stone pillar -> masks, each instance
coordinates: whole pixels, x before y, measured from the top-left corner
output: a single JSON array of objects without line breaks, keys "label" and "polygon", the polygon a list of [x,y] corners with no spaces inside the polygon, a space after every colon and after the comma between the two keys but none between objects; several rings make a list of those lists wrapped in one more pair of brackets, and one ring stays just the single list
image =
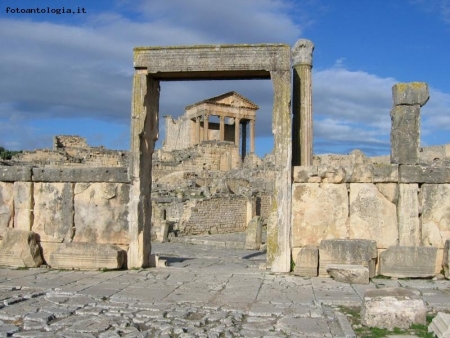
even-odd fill
[{"label": "stone pillar", "polygon": [[418,193],[419,187],[417,183],[413,184],[399,184],[399,193],[397,210],[399,241],[399,246],[421,246],[421,228],[419,216],[419,206]]},{"label": "stone pillar", "polygon": [[209,125],[209,114],[204,114],[204,136],[203,140],[206,141],[210,140],[209,139],[208,137]]},{"label": "stone pillar", "polygon": [[275,170],[276,171],[274,197],[272,207],[272,211],[267,221],[267,263],[270,267],[272,272],[290,272],[291,263],[291,244],[290,240],[291,226],[291,218],[292,196],[291,192],[292,180],[292,133],[292,125],[290,109],[291,90],[290,85],[291,75],[291,71],[272,71],[271,75],[274,91],[273,114],[273,122],[272,122],[274,138]]},{"label": "stone pillar", "polygon": [[255,120],[251,119],[253,120],[250,120],[250,153],[254,153],[255,149]]},{"label": "stone pillar", "polygon": [[247,153],[247,127],[248,121],[246,121],[242,123],[242,142],[241,151],[243,161]]},{"label": "stone pillar", "polygon": [[235,145],[237,145],[239,147],[240,128],[240,120],[239,118],[235,118]]},{"label": "stone pillar", "polygon": [[308,40],[301,39],[297,41],[292,50],[293,72],[293,137],[292,146],[293,166],[308,166],[312,165],[313,151],[313,127],[312,104],[312,82],[311,78],[312,60],[312,55],[314,48],[314,44]]},{"label": "stone pillar", "polygon": [[225,131],[224,121],[225,117],[224,116],[220,116],[220,124],[219,139],[220,141],[224,141]]},{"label": "stone pillar", "polygon": [[151,182],[152,154],[154,150],[154,145],[158,137],[158,128],[159,100],[160,90],[159,81],[155,80],[148,76],[146,69],[137,69],[134,75],[132,96],[131,119],[131,147],[128,173],[131,182],[129,204],[129,227],[130,243],[127,255],[128,262],[126,267],[133,268],[148,267],[151,253],[151,216],[152,212],[151,203]]},{"label": "stone pillar", "polygon": [[427,83],[414,82],[410,83],[401,83],[394,85],[392,89],[393,95],[394,106],[391,112],[391,163],[396,164],[416,164],[419,160],[420,134],[420,108],[429,100],[429,92]]},{"label": "stone pillar", "polygon": [[200,117],[197,116],[195,119],[195,133],[194,131],[195,136],[195,140],[194,144],[199,144],[200,142]]}]

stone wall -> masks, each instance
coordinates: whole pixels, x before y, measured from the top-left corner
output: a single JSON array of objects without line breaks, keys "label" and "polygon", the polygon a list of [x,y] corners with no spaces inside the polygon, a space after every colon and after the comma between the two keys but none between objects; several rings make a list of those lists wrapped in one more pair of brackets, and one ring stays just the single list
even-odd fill
[{"label": "stone wall", "polygon": [[[420,108],[428,99],[428,90],[425,84],[413,83],[396,85],[393,89],[394,107],[391,114],[393,120],[391,160],[387,163],[386,158],[369,159],[357,150],[349,155],[336,155],[316,156],[313,166],[300,166],[294,168],[292,191],[292,254],[295,258],[300,248],[310,245],[317,246],[325,239],[367,239],[376,241],[379,252],[394,246],[434,247],[439,249],[436,262],[429,262],[438,273],[442,269],[443,251],[446,239],[450,239],[450,166],[448,162],[447,146],[440,146],[429,148],[419,148]],[[404,123],[403,119],[411,119]]]},{"label": "stone wall", "polygon": [[126,168],[37,168],[18,166],[0,166],[0,237],[4,237],[5,233],[11,229],[16,230],[32,231],[38,235],[38,242],[41,248],[44,260],[50,265],[50,255],[57,250],[65,243],[115,244],[126,251],[129,244],[128,211],[129,191],[130,186]]}]

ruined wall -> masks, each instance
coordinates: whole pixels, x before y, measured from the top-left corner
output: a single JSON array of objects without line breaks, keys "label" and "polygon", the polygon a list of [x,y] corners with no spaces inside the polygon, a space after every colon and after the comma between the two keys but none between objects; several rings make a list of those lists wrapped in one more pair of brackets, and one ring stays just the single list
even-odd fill
[{"label": "ruined wall", "polygon": [[355,151],[348,155],[336,155],[316,156],[313,166],[300,166],[294,168],[292,191],[292,254],[295,258],[299,249],[308,245],[318,246],[323,239],[375,239],[379,252],[393,246],[433,247],[438,248],[437,262],[430,262],[438,273],[442,269],[443,251],[446,239],[450,239],[450,167],[447,154],[448,146],[440,146],[429,148],[420,148],[419,141],[420,119],[420,108],[428,99],[428,87],[423,83],[397,84],[393,89],[394,105],[391,114],[393,124],[391,132],[391,154],[389,163],[383,158],[370,159],[365,157],[360,151]]},{"label": "ruined wall", "polygon": [[38,235],[38,241],[42,251],[44,260],[51,265],[50,255],[57,250],[64,243],[115,244],[127,251],[129,241],[128,212],[129,190],[130,186],[126,168],[35,168],[20,166],[0,166],[0,238],[10,229],[32,231]]}]

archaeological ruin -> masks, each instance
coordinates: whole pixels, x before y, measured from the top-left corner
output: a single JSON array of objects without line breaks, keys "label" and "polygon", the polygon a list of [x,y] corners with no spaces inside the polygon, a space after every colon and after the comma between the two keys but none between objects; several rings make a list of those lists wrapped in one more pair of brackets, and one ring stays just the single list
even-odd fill
[{"label": "archaeological ruin", "polygon": [[[292,49],[286,44],[181,46],[177,47],[139,47],[134,50],[134,74],[132,94],[130,151],[112,151],[99,147],[89,147],[82,138],[70,136],[56,136],[52,150],[26,152],[0,164],[0,265],[33,267],[45,264],[55,268],[108,269],[148,267],[151,263],[151,240],[166,241],[176,236],[247,232],[247,248],[257,249],[262,228],[267,228],[267,268],[274,272],[291,272],[300,276],[330,276],[350,282],[348,274],[356,276],[359,284],[378,274],[395,277],[428,278],[444,270],[446,278],[450,278],[450,145],[420,147],[420,109],[430,99],[426,83],[399,83],[392,88],[393,98],[390,156],[367,157],[358,149],[347,155],[313,155],[312,58],[314,46],[309,40],[299,40]],[[165,115],[166,138],[161,149],[153,149],[158,138],[160,85],[166,81],[249,79],[266,79],[272,81],[274,93],[272,123],[274,138],[273,152],[262,159],[254,154],[258,106],[237,92],[228,92],[187,106],[183,115],[176,119]]]}]

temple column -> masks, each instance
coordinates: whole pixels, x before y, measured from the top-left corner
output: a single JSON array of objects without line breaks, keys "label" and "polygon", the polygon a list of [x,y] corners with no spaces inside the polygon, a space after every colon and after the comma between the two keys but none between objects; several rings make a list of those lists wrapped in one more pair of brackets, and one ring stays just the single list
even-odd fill
[{"label": "temple column", "polygon": [[200,142],[200,117],[197,116],[195,119],[195,144],[199,144]]},{"label": "temple column", "polygon": [[312,82],[311,78],[312,60],[312,55],[314,48],[314,44],[308,40],[302,39],[297,41],[292,50],[293,72],[293,112],[292,163],[295,166],[307,166],[312,165],[313,153],[313,128],[312,105]]},{"label": "temple column", "polygon": [[207,141],[209,140],[208,136],[209,124],[209,114],[204,114],[204,134],[203,141]]},{"label": "temple column", "polygon": [[250,153],[254,153],[255,141],[255,120],[251,119],[253,120],[250,120]]},{"label": "temple column", "polygon": [[239,148],[239,143],[240,129],[239,131],[240,125],[240,118],[235,118],[235,146],[236,144]]},{"label": "temple column", "polygon": [[220,124],[219,137],[219,141],[224,141],[225,132],[224,127],[224,121],[225,117],[224,116],[220,116]]},{"label": "temple column", "polygon": [[244,160],[245,157],[247,153],[247,143],[246,145],[247,137],[247,129],[248,121],[246,121],[242,123],[242,144],[241,149],[242,159]]}]

